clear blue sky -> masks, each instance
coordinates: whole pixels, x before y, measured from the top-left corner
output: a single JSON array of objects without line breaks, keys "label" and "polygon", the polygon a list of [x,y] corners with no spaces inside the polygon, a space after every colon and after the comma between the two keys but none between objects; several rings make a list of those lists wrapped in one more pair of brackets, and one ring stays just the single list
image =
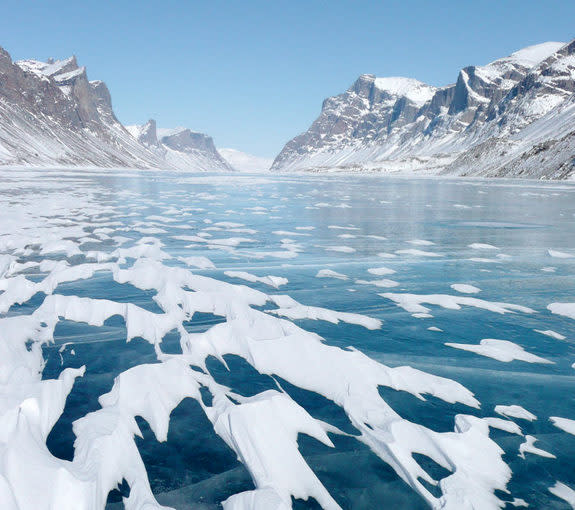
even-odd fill
[{"label": "clear blue sky", "polygon": [[218,147],[232,147],[269,158],[277,154],[286,141],[307,128],[320,111],[323,98],[343,92],[361,73],[413,77],[437,86],[454,82],[461,67],[472,64],[483,64],[525,46],[550,40],[565,41],[575,37],[575,0],[472,1],[302,1],[143,1],[54,1],[0,0],[0,43],[15,59],[77,56],[80,64],[87,66],[89,79],[103,79],[111,89],[116,114],[124,124],[141,123],[154,117],[162,127],[185,126],[212,135]]}]

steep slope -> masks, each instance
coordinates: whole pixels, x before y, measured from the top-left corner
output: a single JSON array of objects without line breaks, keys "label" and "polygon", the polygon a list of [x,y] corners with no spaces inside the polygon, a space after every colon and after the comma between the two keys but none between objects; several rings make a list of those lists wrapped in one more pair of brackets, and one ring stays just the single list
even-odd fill
[{"label": "steep slope", "polygon": [[179,170],[196,171],[234,171],[228,163],[218,152],[211,137],[201,133],[194,132],[186,128],[166,129],[158,129],[155,120],[151,119],[144,126],[125,126],[129,133],[139,142],[164,161],[168,167]]},{"label": "steep slope", "polygon": [[[455,83],[438,89],[409,78],[377,78],[372,75],[363,75],[343,94],[325,100],[320,115],[307,132],[292,139],[275,159],[272,169],[282,171],[339,169],[410,170],[441,171],[458,174],[481,173],[484,153],[492,167],[482,174],[505,175],[512,173],[511,161],[551,137],[558,140],[568,134],[552,127],[537,134],[526,129],[535,121],[542,120],[541,126],[554,126],[551,120],[574,93],[575,75],[573,71],[574,44],[550,42],[524,49],[484,66],[470,66],[461,70]],[[553,165],[543,169],[527,156],[521,175],[535,177],[556,175]],[[547,150],[568,152],[553,159],[568,160],[569,142],[565,140],[560,144],[550,144]],[[506,158],[496,156],[504,145]],[[561,115],[568,118],[573,112],[567,108]],[[574,124],[563,118],[566,126]]]},{"label": "steep slope", "polygon": [[175,138],[171,137],[160,142],[156,139],[155,126],[148,126],[149,132],[133,135],[119,122],[113,111],[110,93],[103,81],[89,81],[85,68],[78,65],[75,57],[59,61],[40,62],[35,60],[12,62],[9,54],[0,47],[0,165],[123,167],[169,169],[196,171],[214,171],[231,169],[216,150],[210,137],[183,129]]},{"label": "steep slope", "polygon": [[234,149],[228,148],[221,148],[217,150],[227,162],[235,169],[242,172],[250,172],[254,173],[261,172],[265,172],[269,170],[273,162],[273,159],[263,158]]}]

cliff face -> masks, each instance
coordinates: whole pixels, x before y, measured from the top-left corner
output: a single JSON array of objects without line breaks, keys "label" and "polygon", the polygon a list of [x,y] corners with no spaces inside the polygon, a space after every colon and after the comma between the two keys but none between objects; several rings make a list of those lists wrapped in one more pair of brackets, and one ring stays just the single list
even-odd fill
[{"label": "cliff face", "polygon": [[[281,171],[342,169],[393,170],[419,170],[470,175],[511,175],[520,171],[513,166],[515,158],[521,158],[521,175],[532,177],[568,176],[569,158],[573,156],[572,136],[567,136],[575,124],[569,105],[575,90],[575,41],[570,43],[546,43],[524,49],[484,66],[469,66],[460,71],[455,83],[438,89],[409,78],[377,78],[372,75],[362,75],[345,93],[325,100],[319,117],[306,132],[290,141],[275,159],[272,169]],[[533,147],[545,145],[546,161],[562,161],[563,171],[556,173],[555,163],[541,165],[541,159],[533,159]]]},{"label": "cliff face", "polygon": [[162,151],[155,148],[155,124],[149,138],[144,138],[141,142],[129,133],[114,114],[110,92],[103,81],[89,81],[85,67],[79,66],[75,57],[59,61],[40,62],[35,60],[12,62],[9,54],[0,47],[0,165],[11,165],[124,167],[193,170],[228,170],[221,157],[214,155],[213,163],[202,155],[201,164],[196,164],[195,153],[187,151],[187,158],[177,158],[177,164],[172,164]]}]

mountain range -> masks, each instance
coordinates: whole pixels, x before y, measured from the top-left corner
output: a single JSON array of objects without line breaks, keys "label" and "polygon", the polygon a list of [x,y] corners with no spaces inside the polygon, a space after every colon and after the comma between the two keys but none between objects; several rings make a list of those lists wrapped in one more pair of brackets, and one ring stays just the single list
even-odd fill
[{"label": "mountain range", "polygon": [[79,66],[75,56],[64,60],[43,62],[32,60],[13,62],[9,54],[0,47],[0,165],[55,166],[124,167],[201,171],[233,171],[232,167],[218,152],[209,136],[182,128],[171,130],[157,130],[153,119],[143,126],[123,126],[115,116],[109,91],[104,82],[88,80],[86,69]]},{"label": "mountain range", "polygon": [[109,91],[103,81],[89,81],[85,68],[78,65],[75,57],[56,61],[25,60],[14,62],[6,51],[0,48],[0,165],[121,167],[200,171],[264,171],[268,169],[284,172],[303,171],[411,172],[449,175],[559,179],[575,177],[575,40],[568,43],[550,42],[528,47],[483,66],[469,66],[460,70],[455,83],[441,87],[432,86],[412,78],[363,75],[344,93],[324,100],[320,114],[307,131],[288,142],[273,162],[231,149],[217,149],[211,137],[185,128],[159,129],[153,119],[140,126],[124,126],[115,116]]},{"label": "mountain range", "polygon": [[470,66],[460,70],[455,83],[442,87],[431,86],[414,79],[401,77],[379,78],[372,75],[363,75],[343,94],[325,99],[319,116],[307,131],[288,142],[271,166],[273,171],[320,171],[334,170],[361,171],[415,171],[456,175],[498,176],[562,179],[575,174],[575,40],[569,43],[549,42],[526,48],[484,66]]}]

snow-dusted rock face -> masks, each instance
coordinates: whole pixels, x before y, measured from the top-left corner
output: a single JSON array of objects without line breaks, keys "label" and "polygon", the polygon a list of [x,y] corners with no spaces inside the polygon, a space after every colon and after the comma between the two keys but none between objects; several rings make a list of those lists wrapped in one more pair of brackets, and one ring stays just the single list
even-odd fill
[{"label": "snow-dusted rock face", "polygon": [[462,175],[517,176],[547,178],[565,178],[575,172],[575,106],[575,40],[567,44],[550,42],[526,48],[484,66],[470,66],[461,70],[455,84],[436,88],[409,78],[377,78],[372,75],[362,75],[345,93],[325,100],[320,115],[307,132],[291,139],[275,160],[271,170],[320,170],[329,168],[383,170],[422,170]]},{"label": "snow-dusted rock face", "polygon": [[147,124],[148,131],[134,136],[119,122],[114,113],[109,90],[102,81],[89,81],[84,67],[79,67],[75,57],[59,61],[42,62],[34,60],[14,62],[6,51],[0,48],[0,165],[11,165],[121,167],[196,170],[232,170],[215,150],[210,138],[205,135],[188,133],[180,135],[179,149],[158,148],[154,125]]},{"label": "snow-dusted rock face", "polygon": [[233,171],[233,169],[224,158],[220,155],[215,146],[212,138],[202,133],[197,133],[185,128],[167,129],[158,129],[155,120],[151,119],[143,126],[125,126],[131,135],[165,162],[166,166],[173,169],[195,171]]}]

